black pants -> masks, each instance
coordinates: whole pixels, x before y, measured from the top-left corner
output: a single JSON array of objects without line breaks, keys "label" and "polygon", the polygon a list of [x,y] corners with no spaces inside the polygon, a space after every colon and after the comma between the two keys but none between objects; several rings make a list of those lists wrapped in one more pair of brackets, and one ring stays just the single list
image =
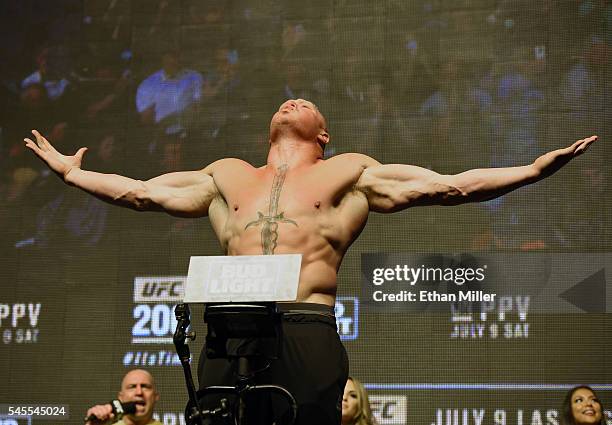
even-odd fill
[{"label": "black pants", "polygon": [[[348,376],[348,361],[346,353],[337,333],[333,308],[325,305],[309,303],[278,304],[284,313],[282,320],[282,339],[279,359],[271,360],[268,367],[254,376],[256,384],[273,384],[282,386],[294,396],[298,405],[298,415],[295,423],[299,425],[339,425],[341,421],[341,404],[344,387]],[[203,349],[200,358],[198,373],[200,389],[213,385],[235,385],[237,367],[234,362],[227,359],[208,359]],[[270,397],[249,404],[247,411],[249,416],[249,424],[282,424],[287,414],[287,407],[277,397]],[[253,340],[242,340],[228,342],[228,351],[244,351],[246,346],[259,343]],[[219,396],[206,396],[201,404],[202,408],[215,408],[218,404]]]}]

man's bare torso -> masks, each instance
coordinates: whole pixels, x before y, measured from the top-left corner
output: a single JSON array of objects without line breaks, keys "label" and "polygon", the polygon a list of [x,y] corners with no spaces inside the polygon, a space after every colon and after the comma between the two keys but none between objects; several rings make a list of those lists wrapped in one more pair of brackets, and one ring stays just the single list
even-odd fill
[{"label": "man's bare torso", "polygon": [[301,253],[303,255],[297,301],[334,305],[337,272],[345,252],[364,227],[368,216],[368,202],[364,194],[356,190],[355,186],[363,171],[372,160],[366,156],[355,154],[345,154],[326,160],[319,160],[315,164],[292,168],[282,165],[275,167],[267,165],[258,169],[239,159],[226,159],[211,165],[206,170],[213,178],[219,194],[212,202],[208,211],[212,226],[227,255],[249,255]]}]

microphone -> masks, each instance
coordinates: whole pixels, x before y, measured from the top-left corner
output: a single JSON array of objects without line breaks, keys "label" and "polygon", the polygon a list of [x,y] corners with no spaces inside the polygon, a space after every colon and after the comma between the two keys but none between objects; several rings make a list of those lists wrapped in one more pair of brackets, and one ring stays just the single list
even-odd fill
[{"label": "microphone", "polygon": [[[112,412],[115,416],[115,420],[120,420],[124,415],[136,413],[137,402],[121,402],[118,400],[113,400],[105,404],[112,406]],[[99,420],[95,415],[92,414],[84,418],[84,422]]]}]

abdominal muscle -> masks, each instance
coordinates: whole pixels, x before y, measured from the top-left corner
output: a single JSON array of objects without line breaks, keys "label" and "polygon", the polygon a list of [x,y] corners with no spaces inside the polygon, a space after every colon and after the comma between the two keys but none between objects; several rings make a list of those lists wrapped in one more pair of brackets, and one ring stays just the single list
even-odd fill
[{"label": "abdominal muscle", "polygon": [[[273,254],[302,254],[302,258],[297,297],[295,301],[302,302],[325,304],[331,306],[335,305],[337,269],[342,258],[342,254],[333,249],[330,243],[320,235],[288,224],[279,224],[279,237]],[[260,231],[255,229],[246,229],[228,240],[226,255],[263,255]]]}]

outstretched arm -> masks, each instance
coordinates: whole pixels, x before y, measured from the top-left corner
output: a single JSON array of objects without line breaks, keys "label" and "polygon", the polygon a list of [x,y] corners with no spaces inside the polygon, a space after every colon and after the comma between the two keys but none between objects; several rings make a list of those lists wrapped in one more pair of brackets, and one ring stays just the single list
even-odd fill
[{"label": "outstretched arm", "polygon": [[423,168],[407,165],[379,165],[366,168],[358,181],[357,188],[366,195],[371,210],[379,212],[393,212],[420,205],[452,205],[489,200],[503,195],[518,188],[538,181],[553,174],[575,157],[585,152],[591,143],[598,139],[596,135],[585,139],[579,140],[567,148],[555,150],[542,155],[529,165],[517,167],[470,170],[456,175],[442,175]]},{"label": "outstretched arm", "polygon": [[88,148],[80,148],[74,156],[66,156],[60,153],[37,131],[33,130],[36,141],[25,138],[26,146],[34,152],[53,171],[68,184],[79,188],[107,202],[141,211],[164,211],[172,215],[184,217],[195,217],[207,215],[209,206],[214,197],[218,195],[218,191],[213,179],[208,170],[180,172],[167,174],[145,181],[136,180],[119,175],[98,173],[81,169],[82,158]]}]

